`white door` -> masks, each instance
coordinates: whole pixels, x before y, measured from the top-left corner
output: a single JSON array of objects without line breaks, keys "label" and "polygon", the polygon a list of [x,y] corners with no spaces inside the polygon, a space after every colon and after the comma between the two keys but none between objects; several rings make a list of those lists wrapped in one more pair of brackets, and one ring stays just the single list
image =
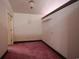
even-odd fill
[{"label": "white door", "polygon": [[13,22],[12,18],[13,18],[9,13],[8,15],[8,45],[14,44],[13,43]]}]

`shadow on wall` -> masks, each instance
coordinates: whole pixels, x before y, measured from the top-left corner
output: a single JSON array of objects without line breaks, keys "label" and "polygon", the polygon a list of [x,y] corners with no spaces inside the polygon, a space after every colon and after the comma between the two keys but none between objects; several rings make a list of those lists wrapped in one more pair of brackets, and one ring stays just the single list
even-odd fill
[{"label": "shadow on wall", "polygon": [[15,35],[14,37],[14,41],[22,41],[35,40],[40,40],[41,39],[41,35]]}]

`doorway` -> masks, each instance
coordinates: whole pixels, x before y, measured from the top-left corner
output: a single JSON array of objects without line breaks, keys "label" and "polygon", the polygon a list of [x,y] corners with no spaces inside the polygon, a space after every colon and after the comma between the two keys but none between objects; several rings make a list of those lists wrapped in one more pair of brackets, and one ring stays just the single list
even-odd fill
[{"label": "doorway", "polygon": [[13,43],[13,16],[12,15],[8,13],[8,45],[12,45]]}]

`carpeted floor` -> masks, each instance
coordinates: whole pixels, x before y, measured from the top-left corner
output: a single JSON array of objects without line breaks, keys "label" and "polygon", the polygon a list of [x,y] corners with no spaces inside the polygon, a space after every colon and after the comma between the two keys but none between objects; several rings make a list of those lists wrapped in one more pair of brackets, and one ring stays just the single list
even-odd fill
[{"label": "carpeted floor", "polygon": [[21,43],[15,44],[13,45],[8,47],[8,52],[4,59],[63,59],[59,56],[53,51],[43,43],[41,42],[33,42],[27,43],[29,42],[25,43]]}]

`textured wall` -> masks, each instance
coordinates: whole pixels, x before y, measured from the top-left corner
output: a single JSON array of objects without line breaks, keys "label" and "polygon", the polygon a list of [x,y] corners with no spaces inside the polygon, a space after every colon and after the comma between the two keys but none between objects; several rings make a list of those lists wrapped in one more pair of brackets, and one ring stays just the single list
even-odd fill
[{"label": "textured wall", "polygon": [[52,19],[51,20],[44,22],[43,23],[43,30],[44,32],[43,31],[44,37],[43,35],[43,40],[56,50],[63,55],[69,59],[74,59],[78,57],[79,57],[79,46],[78,48],[79,42],[79,1],[75,3],[57,12],[51,15],[44,19],[44,20],[48,19]]}]

